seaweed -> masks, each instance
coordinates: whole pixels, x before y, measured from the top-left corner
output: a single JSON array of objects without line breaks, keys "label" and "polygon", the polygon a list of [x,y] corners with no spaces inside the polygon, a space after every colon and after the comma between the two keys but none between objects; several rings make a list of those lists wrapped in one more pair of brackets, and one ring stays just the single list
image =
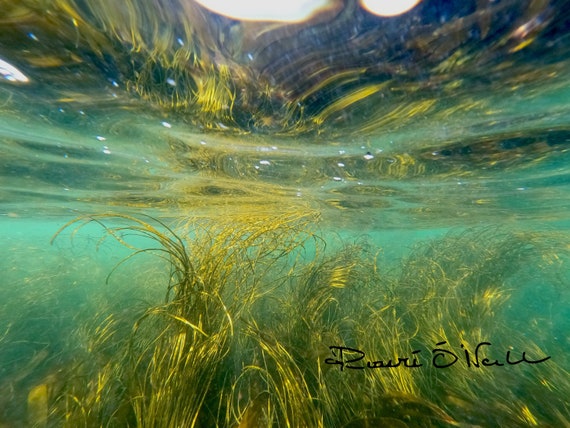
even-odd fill
[{"label": "seaweed", "polygon": [[[567,249],[562,240],[550,233],[508,232],[489,227],[457,232],[416,245],[398,267],[382,265],[378,248],[364,240],[334,246],[317,232],[315,213],[290,211],[280,215],[237,215],[222,222],[195,217],[170,225],[153,217],[110,214],[83,216],[64,225],[53,239],[70,229],[72,237],[89,224],[99,224],[104,231],[98,247],[111,238],[132,252],[110,272],[136,265],[136,256],[151,252],[165,262],[164,300],[138,304],[136,320],[110,308],[100,310],[95,317],[75,318],[73,328],[77,357],[64,371],[62,383],[55,374],[29,391],[29,414],[39,425],[88,426],[218,426],[239,427],[266,426],[419,427],[567,425],[568,374],[558,358],[544,358],[544,364],[481,365],[482,354],[473,360],[478,343],[493,342],[493,348],[484,345],[484,357],[506,361],[495,349],[512,352],[511,360],[518,360],[523,350],[528,361],[545,357],[545,350],[509,325],[505,309],[515,282],[524,280],[530,267],[549,273],[553,260],[567,260]],[[461,361],[444,369],[431,363],[432,353],[452,349]],[[464,351],[470,352],[470,363],[465,363]]]}]

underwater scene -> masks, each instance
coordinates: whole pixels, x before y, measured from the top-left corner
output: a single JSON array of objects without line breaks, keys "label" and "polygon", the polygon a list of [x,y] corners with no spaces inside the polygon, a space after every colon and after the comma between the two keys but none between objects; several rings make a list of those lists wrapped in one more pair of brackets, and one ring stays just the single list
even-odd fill
[{"label": "underwater scene", "polygon": [[291,0],[287,2],[187,0],[0,0],[0,427],[266,427],[397,428],[570,427],[570,2],[566,0]]}]

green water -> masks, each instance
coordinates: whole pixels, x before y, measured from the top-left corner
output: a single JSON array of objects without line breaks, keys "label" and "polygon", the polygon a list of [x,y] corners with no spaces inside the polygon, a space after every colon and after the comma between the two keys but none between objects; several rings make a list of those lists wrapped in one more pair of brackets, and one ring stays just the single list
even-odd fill
[{"label": "green water", "polygon": [[[377,76],[361,84],[374,93],[360,100],[350,81],[327,81],[326,67],[298,78],[297,88],[271,49],[283,49],[291,34],[282,42],[260,46],[253,67],[275,75],[275,87],[287,95],[259,106],[268,128],[245,121],[247,108],[256,104],[235,105],[234,119],[204,118],[203,105],[194,109],[168,108],[128,75],[118,79],[75,35],[88,25],[64,18],[67,23],[59,33],[26,2],[22,10],[1,1],[0,58],[20,67],[30,83],[14,82],[0,74],[0,426],[257,426],[450,427],[570,425],[570,66],[567,49],[567,2],[532,2],[527,16],[515,7],[503,33],[510,34],[526,22],[528,45],[509,35],[483,45],[434,41],[415,27],[405,37],[416,37],[418,44],[405,44],[409,56],[392,53],[387,84]],[[422,367],[350,369],[348,361],[359,354],[338,355],[338,346],[366,351],[367,360],[396,359],[420,350]],[[505,362],[505,351],[512,351],[512,360],[551,358],[539,363],[466,368],[463,358],[465,349],[473,354],[478,343],[493,342],[493,351],[484,356]],[[139,52],[129,51],[126,36],[118,30],[102,46],[117,54],[118,70],[136,68]],[[281,119],[276,100],[287,96],[303,105],[309,118],[290,127],[271,128]],[[432,353],[444,341],[461,359],[449,368],[434,367]],[[171,242],[182,242],[193,270],[181,272]],[[110,214],[76,230],[76,223],[61,231],[62,226],[80,216]],[[457,52],[442,59],[434,53],[415,63],[414,54],[431,52],[426,45]],[[416,19],[445,5],[426,1]],[[132,228],[139,219],[157,228],[152,232]],[[195,353],[196,358],[174,361],[177,353]],[[323,57],[344,52],[323,46]],[[184,280],[203,291],[184,291]],[[310,95],[293,98],[308,84]],[[171,240],[154,239],[164,232]]]}]

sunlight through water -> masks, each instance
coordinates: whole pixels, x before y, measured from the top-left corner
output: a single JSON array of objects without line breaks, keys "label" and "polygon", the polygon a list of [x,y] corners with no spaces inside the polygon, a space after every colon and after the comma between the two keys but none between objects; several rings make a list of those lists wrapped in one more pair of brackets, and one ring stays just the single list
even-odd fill
[{"label": "sunlight through water", "polygon": [[560,427],[569,425],[570,364],[570,10],[567,0],[370,1],[348,0],[237,2],[183,0],[0,0],[0,392],[0,427],[283,427]]}]

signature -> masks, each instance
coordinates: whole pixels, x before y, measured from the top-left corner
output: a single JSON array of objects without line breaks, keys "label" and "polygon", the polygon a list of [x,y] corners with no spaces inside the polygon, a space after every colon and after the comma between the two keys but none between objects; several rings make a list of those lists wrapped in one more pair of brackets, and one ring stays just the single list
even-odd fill
[{"label": "signature", "polygon": [[[548,356],[538,359],[529,359],[524,350],[518,359],[512,356],[511,350],[507,350],[502,359],[492,359],[487,356],[492,344],[488,342],[480,342],[475,348],[473,354],[461,343],[462,353],[457,354],[450,350],[442,348],[447,342],[437,342],[436,347],[432,350],[431,365],[436,368],[448,368],[459,362],[463,363],[469,368],[475,368],[511,365],[515,365],[523,363],[530,364],[538,364],[546,361],[552,357]],[[366,353],[359,349],[341,346],[329,346],[333,358],[326,358],[324,363],[332,365],[339,365],[341,372],[345,369],[356,369],[354,370],[403,367],[408,368],[418,368],[425,365],[419,361],[421,350],[415,350],[408,356],[385,360],[378,360],[366,359]]]}]

